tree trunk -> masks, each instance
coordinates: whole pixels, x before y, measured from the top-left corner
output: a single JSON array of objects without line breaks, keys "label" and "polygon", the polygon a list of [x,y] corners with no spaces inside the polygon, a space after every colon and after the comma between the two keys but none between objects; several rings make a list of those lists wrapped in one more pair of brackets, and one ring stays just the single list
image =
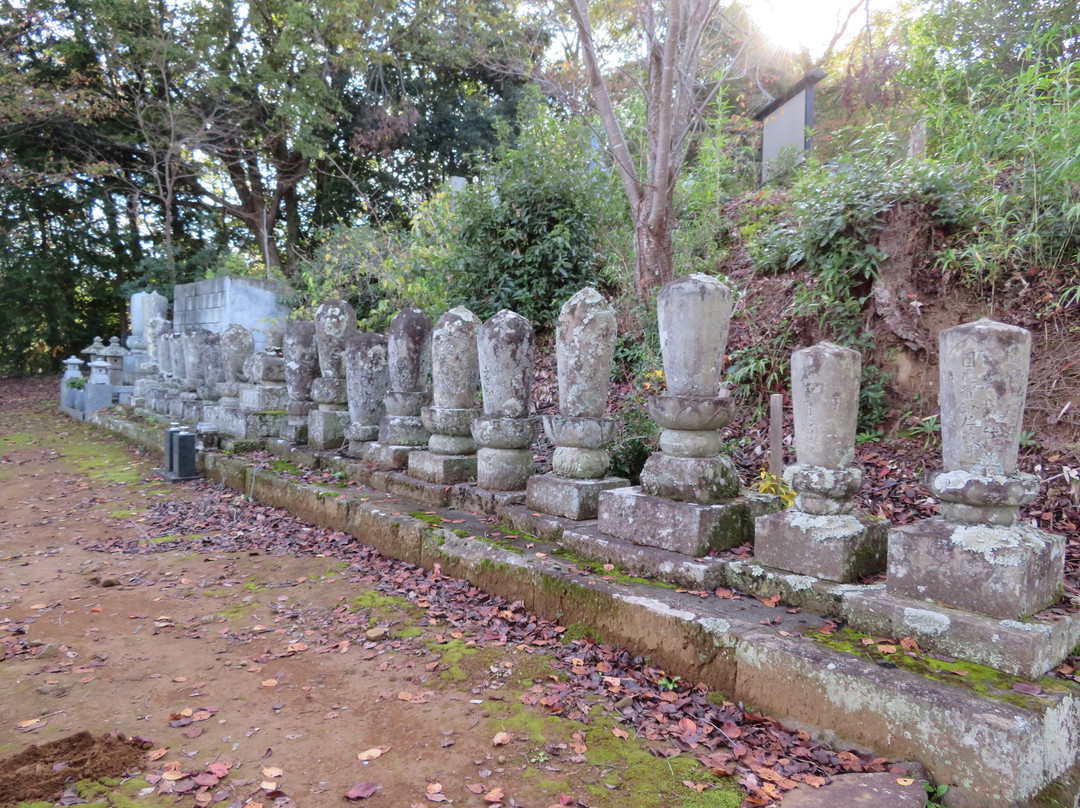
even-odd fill
[{"label": "tree trunk", "polygon": [[674,279],[674,272],[672,248],[672,232],[674,223],[671,217],[662,217],[658,226],[651,226],[651,222],[646,219],[635,217],[635,252],[636,256],[635,277],[639,302],[645,303],[661,287]]}]

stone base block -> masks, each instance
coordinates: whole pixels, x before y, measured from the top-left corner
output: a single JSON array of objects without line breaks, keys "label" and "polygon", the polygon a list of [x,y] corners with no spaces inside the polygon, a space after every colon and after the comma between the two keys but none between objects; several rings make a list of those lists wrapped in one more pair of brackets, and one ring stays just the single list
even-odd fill
[{"label": "stone base block", "polygon": [[198,400],[183,400],[181,403],[180,417],[185,421],[196,422],[203,420],[202,415],[203,403]]},{"label": "stone base block", "polygon": [[287,404],[287,389],[284,385],[278,386],[269,386],[249,384],[241,386],[239,395],[240,405],[243,409],[262,412],[269,411],[280,411],[284,412]]},{"label": "stone base block", "polygon": [[292,443],[303,444],[307,442],[308,432],[308,418],[306,412],[303,416],[288,414],[285,426],[280,434],[283,439]]},{"label": "stone base block", "polygon": [[841,583],[848,583],[884,570],[888,530],[888,523],[864,515],[810,515],[792,509],[756,518],[755,524],[754,557],[761,564],[778,569]]},{"label": "stone base block", "polygon": [[722,456],[698,458],[672,456],[659,451],[649,457],[641,473],[642,491],[648,495],[668,499],[705,504],[720,503],[739,495],[740,484],[737,470],[730,458]]},{"label": "stone base block", "polygon": [[333,410],[313,409],[308,416],[308,438],[307,442],[310,449],[316,451],[337,450],[342,448],[345,441],[344,431],[350,422],[348,410]]},{"label": "stone base block", "polygon": [[521,491],[525,489],[529,478],[535,473],[535,464],[531,449],[503,449],[483,447],[477,450],[477,484],[480,488],[499,491]]},{"label": "stone base block", "polygon": [[378,440],[378,425],[367,425],[354,422],[345,428],[345,437],[350,441],[361,443]]},{"label": "stone base block", "polygon": [[603,533],[640,544],[672,551],[694,557],[702,557],[711,549],[724,550],[752,541],[754,537],[754,518],[775,509],[772,499],[756,496],[740,496],[721,503],[707,505],[675,501],[645,494],[638,486],[601,492],[599,497],[598,526]]},{"label": "stone base block", "polygon": [[1037,679],[1062,662],[1080,640],[1080,614],[1049,615],[1047,619],[1032,618],[1024,621],[1000,620],[963,611],[893,596],[882,590],[861,589],[845,594],[842,612],[850,627],[857,631],[887,637],[910,637],[917,641],[922,650],[945,654],[996,669],[1013,676]]},{"label": "stone base block", "polygon": [[408,456],[408,474],[418,479],[432,483],[453,484],[475,480],[477,473],[477,459],[475,455],[441,455],[426,451],[413,451]]},{"label": "stone base block", "polygon": [[600,492],[629,486],[629,481],[623,478],[608,477],[598,480],[583,480],[563,478],[553,474],[530,476],[527,485],[526,504],[532,510],[577,521],[590,520],[597,517]]},{"label": "stone base block", "polygon": [[451,504],[458,509],[472,513],[494,513],[500,508],[510,505],[524,505],[525,491],[499,491],[482,488],[474,484],[465,483],[454,486],[451,492]]},{"label": "stone base block", "polygon": [[388,444],[377,441],[365,443],[361,455],[364,460],[380,470],[399,470],[407,468],[409,455],[420,447]]},{"label": "stone base block", "polygon": [[424,427],[420,416],[408,416],[387,414],[380,422],[378,439],[380,443],[391,445],[426,448],[429,442],[430,434]]},{"label": "stone base block", "polygon": [[1062,593],[1065,543],[1063,536],[1044,532],[1023,523],[1008,526],[958,525],[934,518],[916,524],[893,528],[888,537],[887,590],[892,595],[922,601],[931,601],[1001,619],[1017,620],[1037,612],[1055,603]]}]

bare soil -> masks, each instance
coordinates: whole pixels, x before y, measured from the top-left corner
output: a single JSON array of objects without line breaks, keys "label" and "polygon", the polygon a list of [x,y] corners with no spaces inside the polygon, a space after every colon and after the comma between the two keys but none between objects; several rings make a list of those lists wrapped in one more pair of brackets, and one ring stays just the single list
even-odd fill
[{"label": "bare soil", "polygon": [[[554,718],[518,700],[539,683],[561,678],[540,644],[488,642],[471,628],[458,628],[357,581],[362,572],[335,558],[240,552],[191,552],[189,536],[156,543],[146,540],[147,508],[206,495],[196,484],[168,486],[153,479],[150,460],[53,411],[54,382],[35,391],[24,383],[2,382],[0,392],[0,738],[0,803],[127,805],[327,806],[357,802],[404,807],[452,800],[455,805],[739,805],[744,795],[730,777],[716,777],[693,758],[672,769],[636,740],[613,737],[609,722],[586,724]],[[91,735],[97,739],[91,758],[104,762],[115,732],[148,741],[150,756],[101,769],[79,769],[75,762]],[[553,623],[532,634],[539,643],[559,644]],[[93,552],[94,546],[130,546],[131,551]],[[385,749],[365,763],[358,754]]]}]

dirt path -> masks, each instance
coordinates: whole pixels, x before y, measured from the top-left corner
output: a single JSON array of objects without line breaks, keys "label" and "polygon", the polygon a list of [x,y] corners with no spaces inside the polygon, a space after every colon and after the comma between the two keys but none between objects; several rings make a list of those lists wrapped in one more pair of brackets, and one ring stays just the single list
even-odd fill
[{"label": "dirt path", "polygon": [[[256,551],[203,554],[189,551],[191,537],[144,541],[149,509],[168,501],[197,501],[208,485],[167,486],[154,480],[149,461],[84,426],[56,416],[47,400],[8,403],[0,414],[0,629],[5,659],[0,666],[0,758],[86,730],[97,736],[113,732],[147,739],[153,751],[136,766],[139,776],[69,787],[63,804],[75,804],[76,795],[102,805],[262,805],[341,805],[348,791],[365,805],[406,806],[451,801],[457,805],[738,805],[744,794],[729,777],[716,777],[690,756],[667,760],[649,753],[608,717],[596,717],[588,725],[545,715],[538,703],[544,684],[563,678],[542,647],[559,644],[557,627],[530,619],[529,641],[513,644],[450,625],[414,603],[376,592],[370,569],[333,558],[266,556]],[[0,806],[34,798],[50,806],[61,794],[26,794],[27,767],[15,773],[10,763],[0,774]],[[94,552],[94,546],[129,547],[129,552]],[[53,763],[70,764],[70,749]],[[300,523],[286,529],[317,531]]]},{"label": "dirt path", "polygon": [[596,643],[585,626],[562,627],[461,581],[384,557],[352,537],[317,527],[205,481],[169,486],[153,477],[150,459],[54,411],[52,383],[0,383],[0,806],[234,806],[428,805],[608,808],[766,806],[794,787],[819,789],[844,772],[887,772],[919,790],[906,765],[826,746],[692,682],[684,682],[615,646]]}]

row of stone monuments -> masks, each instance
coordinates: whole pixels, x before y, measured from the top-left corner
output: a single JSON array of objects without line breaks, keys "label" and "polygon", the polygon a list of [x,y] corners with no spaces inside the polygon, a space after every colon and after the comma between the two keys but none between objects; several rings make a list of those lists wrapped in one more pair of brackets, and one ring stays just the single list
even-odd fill
[{"label": "row of stone monuments", "polygon": [[[649,400],[649,414],[661,428],[660,449],[647,460],[638,487],[608,473],[616,424],[606,413],[616,329],[614,312],[598,292],[587,287],[564,304],[555,328],[560,411],[537,418],[531,402],[536,344],[530,322],[506,309],[483,323],[466,308],[454,308],[433,324],[420,309],[405,309],[395,316],[386,334],[357,333],[355,312],[342,300],[326,301],[311,320],[268,329],[262,352],[247,328],[234,324],[217,334],[197,326],[175,330],[156,308],[128,346],[140,354],[130,402],[147,410],[198,424],[208,445],[212,436],[255,443],[273,439],[354,458],[372,473],[403,476],[418,486],[477,490],[491,503],[524,503],[531,512],[564,519],[563,541],[586,553],[616,544],[657,552],[690,563],[714,551],[754,542],[754,564],[801,579],[848,583],[887,568],[885,591],[857,596],[869,611],[891,609],[897,623],[937,638],[957,608],[986,623],[976,631],[990,645],[1027,626],[1018,622],[1056,602],[1063,585],[1064,539],[1018,521],[1018,507],[1037,496],[1039,480],[1016,469],[1032,337],[1026,330],[984,319],[943,331],[940,340],[943,470],[929,480],[942,505],[942,516],[899,528],[859,512],[852,505],[863,480],[853,455],[861,370],[859,353],[827,342],[794,353],[791,361],[796,461],[783,475],[796,494],[793,506],[780,512],[777,499],[744,489],[717,431],[731,422],[734,404],[722,385],[722,365],[732,307],[731,291],[715,278],[695,274],[666,285],[656,299],[666,390]],[[541,427],[555,447],[550,474],[536,474],[532,448]],[[97,360],[99,377],[120,371],[114,359]],[[1035,648],[1025,652],[1034,671],[1046,654]]]},{"label": "row of stone monuments", "polygon": [[[198,423],[202,431],[249,439],[280,438],[320,451],[337,451],[385,471],[401,470],[417,480],[444,486],[470,482],[538,512],[576,521],[593,520],[606,537],[695,557],[753,541],[758,564],[835,582],[851,582],[888,566],[888,591],[905,599],[943,603],[999,619],[1021,619],[1053,603],[1063,588],[1064,540],[1018,521],[1018,507],[1037,496],[1038,480],[1016,469],[1031,342],[1028,331],[983,319],[941,333],[941,418],[945,468],[930,481],[942,504],[942,517],[899,528],[855,511],[852,500],[863,482],[853,454],[861,371],[859,353],[827,342],[796,352],[791,361],[797,462],[784,475],[797,494],[793,507],[778,513],[775,499],[741,489],[736,467],[723,451],[718,430],[731,421],[734,403],[722,386],[722,365],[732,307],[732,292],[717,279],[697,274],[670,283],[658,295],[657,306],[666,391],[649,400],[650,415],[661,428],[660,449],[648,459],[637,487],[607,474],[616,424],[605,414],[617,325],[613,310],[593,288],[583,289],[565,304],[555,326],[560,412],[537,419],[531,408],[535,339],[530,322],[508,310],[483,323],[466,308],[454,308],[433,324],[418,308],[395,315],[387,334],[357,333],[355,312],[341,299],[323,302],[312,321],[296,321],[270,336],[266,350],[257,354],[249,331],[235,324],[218,335],[196,327],[175,334],[160,317],[146,323],[152,373],[136,381],[133,404]],[[555,447],[551,474],[536,475],[532,447],[541,426]]]}]

